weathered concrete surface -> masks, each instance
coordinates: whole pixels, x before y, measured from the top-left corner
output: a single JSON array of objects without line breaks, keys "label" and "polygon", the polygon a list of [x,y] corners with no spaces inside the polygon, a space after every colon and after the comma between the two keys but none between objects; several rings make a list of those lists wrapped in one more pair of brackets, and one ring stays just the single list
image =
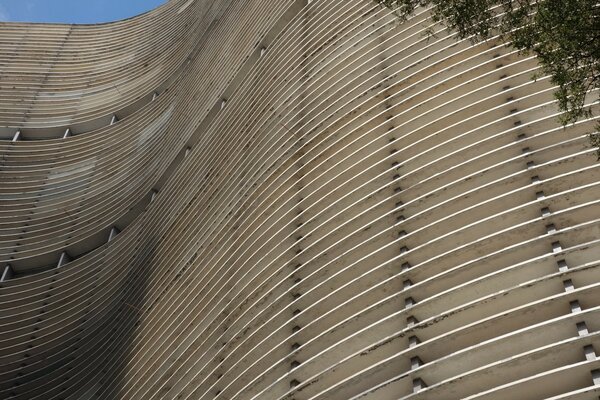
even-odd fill
[{"label": "weathered concrete surface", "polygon": [[600,173],[586,136],[597,121],[589,120],[564,129],[558,124],[549,79],[530,80],[537,63],[493,41],[474,46],[453,40],[441,27],[436,39],[422,36],[431,23],[423,10],[404,24],[368,0],[249,0],[245,1],[173,0],[151,12],[122,22],[90,26],[0,24],[0,298],[0,398],[23,399],[465,399],[597,399],[600,389],[600,335]]}]

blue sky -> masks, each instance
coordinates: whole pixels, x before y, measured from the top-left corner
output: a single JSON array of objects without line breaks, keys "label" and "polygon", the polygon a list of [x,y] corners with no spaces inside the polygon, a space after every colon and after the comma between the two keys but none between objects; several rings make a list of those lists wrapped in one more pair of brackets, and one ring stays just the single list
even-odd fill
[{"label": "blue sky", "polygon": [[167,1],[165,0],[0,0],[0,21],[39,22],[82,23],[91,23],[108,22],[130,17],[147,11]]}]

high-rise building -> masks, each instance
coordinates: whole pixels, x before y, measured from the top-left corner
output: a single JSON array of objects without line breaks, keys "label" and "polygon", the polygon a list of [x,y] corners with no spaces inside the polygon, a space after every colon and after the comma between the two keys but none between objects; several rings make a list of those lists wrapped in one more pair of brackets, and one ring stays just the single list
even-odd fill
[{"label": "high-rise building", "polygon": [[433,24],[423,9],[405,23],[370,0],[172,0],[157,9],[129,20],[96,25],[0,23],[0,399],[37,399],[373,399],[530,399],[597,400],[600,391],[600,167],[587,136],[597,122],[586,119],[564,129],[559,123],[549,78],[530,79],[538,69],[537,61],[493,40],[474,45]]}]

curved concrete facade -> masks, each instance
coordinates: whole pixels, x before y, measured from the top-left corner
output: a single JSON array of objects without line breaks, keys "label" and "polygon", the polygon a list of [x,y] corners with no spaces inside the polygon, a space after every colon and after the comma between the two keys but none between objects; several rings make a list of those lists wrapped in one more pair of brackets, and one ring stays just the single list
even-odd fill
[{"label": "curved concrete facade", "polygon": [[5,399],[543,399],[596,400],[600,393],[600,210],[600,167],[586,137],[597,121],[586,120],[564,129],[558,123],[549,79],[530,80],[538,64],[493,40],[473,46],[434,26],[436,37],[423,36],[430,23],[424,10],[404,24],[369,0],[173,0],[153,11],[122,22],[86,26],[0,23],[0,398]]}]

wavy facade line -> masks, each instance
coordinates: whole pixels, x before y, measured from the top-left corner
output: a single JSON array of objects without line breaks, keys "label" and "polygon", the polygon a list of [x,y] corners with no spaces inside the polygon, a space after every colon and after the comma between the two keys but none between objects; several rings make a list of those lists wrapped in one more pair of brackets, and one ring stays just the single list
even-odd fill
[{"label": "wavy facade line", "polygon": [[587,136],[598,120],[584,120],[564,129],[559,123],[549,78],[530,79],[538,63],[493,40],[473,46],[432,23],[426,9],[401,24],[392,13],[369,0],[172,0],[157,9],[129,20],[93,26],[0,23],[0,399],[573,399],[596,399],[600,393],[600,206],[600,170]]}]

